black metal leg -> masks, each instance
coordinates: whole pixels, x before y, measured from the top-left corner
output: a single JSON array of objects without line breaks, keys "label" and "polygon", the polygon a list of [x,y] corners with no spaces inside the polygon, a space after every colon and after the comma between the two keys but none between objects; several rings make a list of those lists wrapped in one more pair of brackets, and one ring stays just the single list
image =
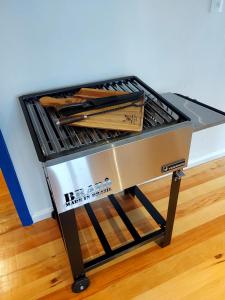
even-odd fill
[{"label": "black metal leg", "polygon": [[49,182],[47,179],[47,184],[50,196],[52,202],[53,210],[51,214],[52,218],[56,220],[58,224],[61,234],[62,236],[62,229],[60,225],[59,219],[59,215],[57,209],[53,196],[50,186]]},{"label": "black metal leg", "polygon": [[124,194],[130,194],[131,196],[135,196],[135,186],[128,188],[124,190]]},{"label": "black metal leg", "polygon": [[78,230],[75,213],[75,209],[73,209],[59,214],[59,221],[60,225],[65,246],[67,251],[74,280],[75,281],[72,287],[73,292],[80,292],[86,289],[89,285],[89,279],[85,275],[83,260],[81,250],[79,237]]},{"label": "black metal leg", "polygon": [[174,173],[173,171],[171,186],[169,200],[167,215],[166,221],[165,234],[163,238],[159,243],[160,247],[164,247],[170,244],[171,241],[173,228],[176,211],[177,204],[180,186],[181,181],[181,177],[184,175],[182,171],[175,171]]}]

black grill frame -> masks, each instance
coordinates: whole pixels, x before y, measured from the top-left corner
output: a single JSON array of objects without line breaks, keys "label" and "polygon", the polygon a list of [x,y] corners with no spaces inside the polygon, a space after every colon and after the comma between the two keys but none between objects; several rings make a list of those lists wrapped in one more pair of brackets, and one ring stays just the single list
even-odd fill
[{"label": "black grill frame", "polygon": [[[45,155],[37,136],[30,114],[28,110],[28,102],[33,98],[39,98],[43,96],[59,96],[65,93],[68,95],[69,93],[73,94],[77,90],[84,87],[88,87],[97,88],[109,84],[116,84],[121,81],[135,81],[156,98],[166,105],[170,109],[178,115],[180,119],[176,123],[179,123],[185,121],[191,121],[188,117],[180,111],[159,94],[147,85],[141,80],[135,76],[124,76],[126,77],[121,77],[107,80],[90,83],[73,86],[64,88],[56,89],[45,91],[24,95],[19,97],[19,100],[27,123],[37,154],[40,161],[43,162],[53,159],[66,155],[81,151],[98,146],[105,143],[105,141],[101,141],[97,143],[86,146],[82,146],[81,148],[74,148],[63,150],[49,154]],[[119,139],[123,139],[127,137],[131,137],[133,135],[137,135],[137,133],[120,133]],[[107,141],[112,142],[116,139],[114,138],[111,138]],[[168,126],[175,123],[169,123],[171,124],[165,124],[160,126]],[[154,130],[154,127],[150,129],[147,130]],[[159,126],[155,127],[157,130]],[[55,143],[59,143],[56,140]],[[116,138],[118,141],[118,136]]]}]

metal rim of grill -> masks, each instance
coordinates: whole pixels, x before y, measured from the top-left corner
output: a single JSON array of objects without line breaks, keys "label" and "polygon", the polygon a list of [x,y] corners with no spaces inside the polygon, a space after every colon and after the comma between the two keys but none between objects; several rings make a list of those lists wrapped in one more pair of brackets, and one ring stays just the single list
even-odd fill
[{"label": "metal rim of grill", "polygon": [[52,108],[45,108],[40,105],[39,101],[40,97],[47,95],[57,97],[70,97],[82,87],[89,87],[109,90],[135,92],[138,91],[145,91],[145,105],[143,125],[143,132],[165,126],[169,126],[173,124],[178,123],[184,120],[184,115],[175,108],[170,105],[167,101],[135,76],[127,77],[74,87],[22,96],[19,98],[38,154],[39,160],[44,161],[67,154],[87,149],[94,146],[109,143],[130,136],[140,134],[113,130],[107,130],[90,128],[66,126],[57,126],[56,122],[59,116],[57,112]]}]

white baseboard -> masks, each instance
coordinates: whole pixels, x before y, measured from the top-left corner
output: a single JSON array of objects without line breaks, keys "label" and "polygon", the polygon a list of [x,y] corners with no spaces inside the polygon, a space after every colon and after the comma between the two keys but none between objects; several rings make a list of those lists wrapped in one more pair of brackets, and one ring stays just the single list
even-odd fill
[{"label": "white baseboard", "polygon": [[188,168],[191,168],[201,164],[206,163],[208,162],[222,157],[225,156],[225,149],[221,149],[223,150],[216,151],[212,153],[205,155],[196,159],[190,159],[188,164]]},{"label": "white baseboard", "polygon": [[[225,149],[220,150],[222,151],[217,151],[206,155],[196,159],[191,159],[190,158],[189,163],[187,168],[191,168],[201,164],[209,162],[209,161],[217,159],[221,157],[225,156]],[[49,207],[40,211],[39,211],[32,215],[33,222],[35,223],[37,222],[51,217],[51,213],[53,209],[52,207]],[[168,175],[164,175],[161,177],[166,176]]]},{"label": "white baseboard", "polygon": [[52,214],[53,209],[52,207],[48,207],[48,208],[38,211],[34,214],[32,216],[33,222],[35,223],[51,217],[51,212]]}]

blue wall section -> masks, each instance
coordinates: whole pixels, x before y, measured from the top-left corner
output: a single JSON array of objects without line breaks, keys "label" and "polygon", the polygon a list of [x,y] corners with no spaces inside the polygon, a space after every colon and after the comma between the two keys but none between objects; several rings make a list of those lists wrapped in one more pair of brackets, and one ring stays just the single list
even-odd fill
[{"label": "blue wall section", "polygon": [[23,225],[26,226],[33,224],[33,222],[24,198],[20,185],[16,174],[11,160],[2,134],[0,130],[0,169],[1,167],[6,182],[12,198],[18,214]]}]

